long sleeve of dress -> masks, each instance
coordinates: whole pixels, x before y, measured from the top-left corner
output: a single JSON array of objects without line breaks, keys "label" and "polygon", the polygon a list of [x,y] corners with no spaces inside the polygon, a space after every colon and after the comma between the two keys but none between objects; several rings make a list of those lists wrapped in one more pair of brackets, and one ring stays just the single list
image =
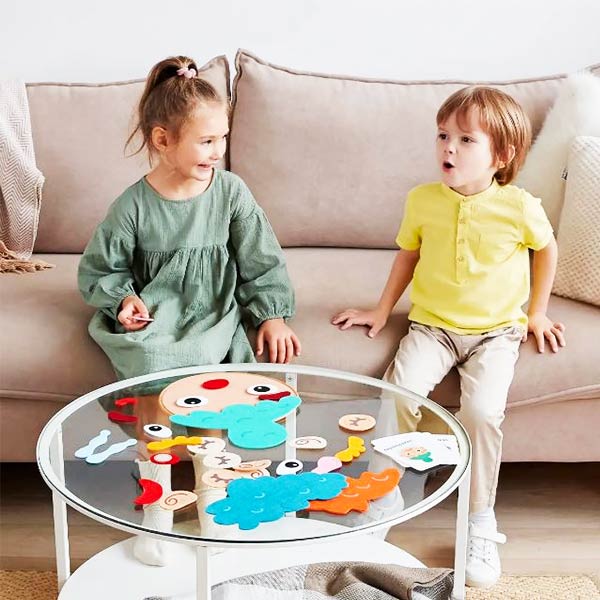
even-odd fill
[{"label": "long sleeve of dress", "polygon": [[233,212],[230,227],[230,240],[237,262],[239,278],[236,296],[238,301],[249,313],[254,327],[258,327],[265,320],[276,318],[288,318],[294,315],[295,309],[294,292],[288,275],[282,250],[270,225],[263,211],[257,204],[248,188],[241,181],[239,192],[233,204]]},{"label": "long sleeve of dress", "polygon": [[79,265],[78,274],[78,283],[81,294],[87,303],[101,310],[110,317],[116,320],[119,307],[125,297],[136,294],[134,286],[134,278],[131,269],[135,244],[135,236],[122,223],[116,224],[115,212],[112,208],[105,221],[99,225],[85,250]]}]

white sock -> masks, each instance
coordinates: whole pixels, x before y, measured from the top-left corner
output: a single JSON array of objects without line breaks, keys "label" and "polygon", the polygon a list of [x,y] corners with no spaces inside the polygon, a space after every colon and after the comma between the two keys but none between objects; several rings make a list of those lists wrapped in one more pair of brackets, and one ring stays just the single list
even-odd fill
[{"label": "white sock", "polygon": [[497,531],[497,523],[493,506],[487,508],[482,511],[475,513],[471,513],[469,516],[469,522],[478,527],[479,528],[492,531]]},{"label": "white sock", "polygon": [[[138,535],[134,543],[133,550],[134,555],[141,563],[153,566],[167,566],[173,543],[142,535]],[[145,505],[142,526],[160,531],[171,531],[173,524],[173,512],[160,507],[158,501],[149,505]],[[171,493],[171,465],[167,464],[160,465],[147,461],[137,461],[140,472],[141,478],[154,480],[162,486],[164,495]]]}]

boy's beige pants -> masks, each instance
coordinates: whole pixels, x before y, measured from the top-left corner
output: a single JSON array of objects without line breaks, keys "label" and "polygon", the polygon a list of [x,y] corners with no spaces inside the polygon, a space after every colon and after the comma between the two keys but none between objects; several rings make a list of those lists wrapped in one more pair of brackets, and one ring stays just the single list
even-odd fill
[{"label": "boy's beige pants", "polygon": [[[500,428],[504,415],[508,391],[512,381],[523,330],[517,327],[508,327],[477,335],[461,335],[439,328],[412,323],[407,334],[401,341],[394,359],[389,366],[383,380],[406,388],[422,396],[427,396],[454,365],[458,368],[461,385],[460,410],[456,415],[469,434],[473,447],[470,504],[470,512],[475,513],[494,506],[500,464],[503,435]],[[402,432],[417,431],[422,416],[418,403],[397,399],[396,406],[399,427]]]}]

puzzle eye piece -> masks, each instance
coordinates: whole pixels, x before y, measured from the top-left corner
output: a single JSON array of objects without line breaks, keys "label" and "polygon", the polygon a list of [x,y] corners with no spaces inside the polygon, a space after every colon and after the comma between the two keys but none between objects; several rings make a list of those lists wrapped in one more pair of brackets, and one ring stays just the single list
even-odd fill
[{"label": "puzzle eye piece", "polygon": [[181,398],[176,401],[176,405],[180,407],[189,408],[195,408],[204,405],[208,404],[209,400],[204,397],[200,396],[186,396]]},{"label": "puzzle eye piece", "polygon": [[252,395],[258,395],[274,393],[279,391],[276,385],[269,384],[259,384],[248,387],[246,392]]},{"label": "puzzle eye piece", "polygon": [[150,437],[158,439],[167,439],[172,437],[172,432],[170,428],[160,424],[148,424],[143,427],[145,433]]},{"label": "puzzle eye piece", "polygon": [[303,463],[298,460],[287,460],[282,462],[276,467],[276,472],[278,475],[295,474],[300,472],[303,468]]}]

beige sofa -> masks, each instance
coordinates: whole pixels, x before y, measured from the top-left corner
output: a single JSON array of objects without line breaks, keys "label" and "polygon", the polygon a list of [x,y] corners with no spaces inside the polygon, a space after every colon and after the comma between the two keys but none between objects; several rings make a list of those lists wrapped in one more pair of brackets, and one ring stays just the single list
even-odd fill
[{"label": "beige sofa", "polygon": [[[332,313],[346,306],[372,306],[385,282],[394,253],[394,240],[407,191],[418,183],[436,179],[433,149],[435,114],[443,99],[466,82],[403,82],[364,80],[298,72],[269,65],[243,51],[236,58],[237,73],[233,87],[233,111],[228,167],[243,177],[268,215],[283,246],[297,297],[297,314],[292,324],[304,343],[301,363],[381,376],[407,326],[408,298],[401,299],[386,329],[372,341],[358,328],[342,333],[328,323]],[[72,399],[115,379],[108,361],[86,332],[92,311],[78,295],[76,274],[79,257],[93,230],[117,195],[147,170],[143,158],[123,158],[123,147],[141,81],[101,85],[69,84],[31,84],[27,87],[37,161],[46,178],[35,254],[57,267],[34,275],[0,275],[0,335],[2,340],[0,382],[0,459],[4,461],[33,461],[36,436],[50,416]],[[555,296],[551,297],[550,315],[567,323],[568,347],[556,355],[537,353],[531,339],[523,347],[506,411],[504,460],[512,461],[600,461],[600,373],[597,342],[600,336],[600,308]],[[537,133],[562,81],[557,77],[497,84],[523,102]],[[203,74],[225,95],[229,88],[229,66],[222,56],[205,65]],[[459,387],[454,371],[437,388],[432,397],[448,407],[457,407]]]}]

